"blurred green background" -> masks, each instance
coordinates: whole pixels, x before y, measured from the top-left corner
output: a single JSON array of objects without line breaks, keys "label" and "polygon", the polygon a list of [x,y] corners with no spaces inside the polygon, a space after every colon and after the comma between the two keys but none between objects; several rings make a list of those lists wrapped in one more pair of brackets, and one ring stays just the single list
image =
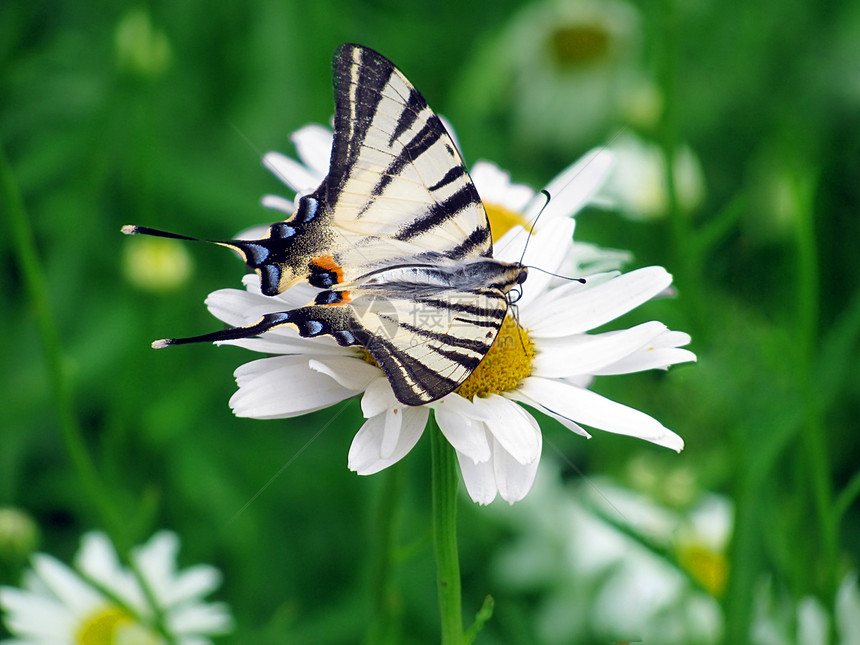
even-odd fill
[{"label": "blurred green background", "polygon": [[[347,449],[362,420],[357,400],[308,446],[333,409],[290,420],[237,420],[228,409],[235,367],[256,357],[239,348],[198,346],[154,353],[151,339],[200,333],[216,328],[201,301],[214,289],[240,286],[243,265],[224,250],[188,245],[189,276],[172,285],[142,278],[132,243],[118,231],[129,222],[218,239],[272,219],[258,204],[263,193],[287,193],[258,161],[268,149],[293,154],[288,134],[309,122],[328,123],[333,111],[329,58],[341,42],[359,42],[387,55],[454,126],[466,160],[491,159],[537,189],[589,148],[632,140],[690,170],[669,180],[659,163],[650,210],[589,210],[579,216],[576,239],[633,252],[631,268],[660,263],[675,275],[678,298],[651,303],[611,328],[655,318],[691,334],[699,362],[661,373],[597,379],[595,390],[651,414],[686,439],[680,456],[633,439],[600,434],[587,441],[542,418],[547,469],[557,460],[565,491],[604,476],[682,514],[709,491],[726,499],[734,514],[731,538],[714,555],[728,582],[713,591],[721,624],[700,642],[746,642],[762,580],[791,603],[811,595],[831,610],[838,583],[860,558],[860,433],[860,383],[855,367],[860,361],[860,3],[785,0],[750,3],[682,2],[634,3],[534,2],[255,1],[240,3],[151,2],[147,4],[8,0],[0,5],[0,137],[12,183],[23,199],[45,284],[41,296],[57,330],[67,392],[104,488],[124,519],[125,541],[140,544],[160,526],[175,530],[183,540],[183,563],[213,562],[226,576],[218,597],[231,603],[238,627],[223,643],[349,643],[363,640],[375,610],[374,580],[387,492],[398,489],[391,608],[399,623],[390,642],[425,643],[439,638],[429,520],[429,451],[425,440],[393,471],[362,479],[346,469]],[[0,223],[3,366],[0,393],[0,503],[31,513],[41,532],[40,549],[68,561],[83,531],[104,526],[100,511],[73,466],[62,434],[51,362],[40,335],[39,301],[28,294],[5,189]],[[496,597],[495,614],[477,643],[552,643],[532,617],[552,589],[518,587],[499,574],[498,556],[528,529],[505,516],[540,502],[535,495],[511,509],[499,500],[488,510],[463,499],[460,516],[465,614],[472,616],[487,593]],[[237,517],[236,513],[278,472],[277,478]],[[651,177],[630,161],[634,177]]]}]

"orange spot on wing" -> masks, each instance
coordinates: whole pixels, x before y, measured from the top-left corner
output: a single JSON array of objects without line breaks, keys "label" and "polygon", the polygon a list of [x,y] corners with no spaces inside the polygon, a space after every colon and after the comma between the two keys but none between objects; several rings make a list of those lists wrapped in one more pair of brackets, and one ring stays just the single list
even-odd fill
[{"label": "orange spot on wing", "polygon": [[343,291],[339,292],[342,300],[337,304],[345,304],[351,302],[351,295],[349,291]]},{"label": "orange spot on wing", "polygon": [[310,261],[310,263],[321,270],[334,272],[337,278],[337,282],[339,283],[343,281],[343,268],[334,260],[333,256],[321,256]]}]

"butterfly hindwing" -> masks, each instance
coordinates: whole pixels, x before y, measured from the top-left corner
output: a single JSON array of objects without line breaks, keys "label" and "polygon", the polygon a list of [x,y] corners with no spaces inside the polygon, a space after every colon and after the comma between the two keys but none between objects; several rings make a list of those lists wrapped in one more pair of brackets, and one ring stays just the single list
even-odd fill
[{"label": "butterfly hindwing", "polygon": [[282,327],[291,327],[304,337],[332,336],[341,346],[362,345],[387,376],[398,400],[408,405],[418,405],[436,400],[456,389],[478,365],[494,341],[507,309],[506,298],[495,289],[486,289],[481,292],[448,290],[416,297],[383,288],[371,288],[352,292],[322,291],[316,298],[317,303],[288,311],[265,314],[259,321],[251,325],[175,342],[222,341],[256,335]]},{"label": "butterfly hindwing", "polygon": [[423,297],[401,298],[378,296],[366,311],[356,308],[353,324],[367,331],[369,338],[364,346],[387,375],[398,400],[409,405],[428,403],[450,393],[466,379],[483,359],[496,337],[507,310],[507,302],[500,293],[488,289],[479,299],[474,292],[448,290]]}]

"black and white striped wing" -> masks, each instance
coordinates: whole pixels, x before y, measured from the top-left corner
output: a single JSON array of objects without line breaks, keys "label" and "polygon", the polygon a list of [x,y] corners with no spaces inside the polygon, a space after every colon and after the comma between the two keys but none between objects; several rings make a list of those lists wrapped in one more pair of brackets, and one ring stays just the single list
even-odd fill
[{"label": "black and white striped wing", "polygon": [[427,252],[455,259],[492,255],[492,243],[486,213],[453,140],[419,93],[389,60],[369,49],[347,44],[338,49],[333,60],[336,100],[335,129],[329,175],[317,192],[331,210],[336,228],[340,234],[335,258],[344,269],[346,282],[370,267],[404,261],[419,261],[422,253]]},{"label": "black and white striped wing", "polygon": [[483,289],[478,292],[448,290],[440,293],[402,298],[387,296],[382,292],[360,295],[351,306],[353,327],[358,338],[387,376],[397,399],[408,405],[419,405],[433,401],[451,392],[469,376],[488,352],[506,315],[507,301],[498,290]]}]

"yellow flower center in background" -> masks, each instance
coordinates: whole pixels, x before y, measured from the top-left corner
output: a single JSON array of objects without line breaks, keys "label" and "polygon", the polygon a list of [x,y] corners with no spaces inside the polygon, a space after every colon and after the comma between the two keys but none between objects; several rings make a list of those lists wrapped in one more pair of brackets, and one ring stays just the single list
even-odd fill
[{"label": "yellow flower center in background", "polygon": [[135,622],[134,617],[121,608],[112,605],[108,605],[101,608],[86,619],[77,631],[74,642],[77,645],[150,645],[162,641],[155,634]]},{"label": "yellow flower center in background", "polygon": [[519,326],[510,314],[505,319],[496,339],[485,357],[472,373],[455,391],[462,396],[471,400],[473,396],[504,392],[515,389],[519,383],[531,373],[533,360],[535,355],[533,342],[526,331]]},{"label": "yellow flower center in background", "polygon": [[678,560],[681,566],[698,582],[715,597],[720,597],[725,588],[728,575],[728,563],[724,555],[700,544],[689,544],[681,548],[678,553]]},{"label": "yellow flower center in background", "polygon": [[500,205],[484,202],[484,206],[488,216],[491,231],[491,235],[493,242],[497,242],[511,229],[518,225],[524,227],[527,231],[530,230],[530,224],[523,218],[521,214]]},{"label": "yellow flower center in background", "polygon": [[550,37],[549,45],[552,58],[560,68],[574,70],[588,66],[608,56],[612,37],[602,25],[581,23],[570,25],[562,26],[553,31]]}]

